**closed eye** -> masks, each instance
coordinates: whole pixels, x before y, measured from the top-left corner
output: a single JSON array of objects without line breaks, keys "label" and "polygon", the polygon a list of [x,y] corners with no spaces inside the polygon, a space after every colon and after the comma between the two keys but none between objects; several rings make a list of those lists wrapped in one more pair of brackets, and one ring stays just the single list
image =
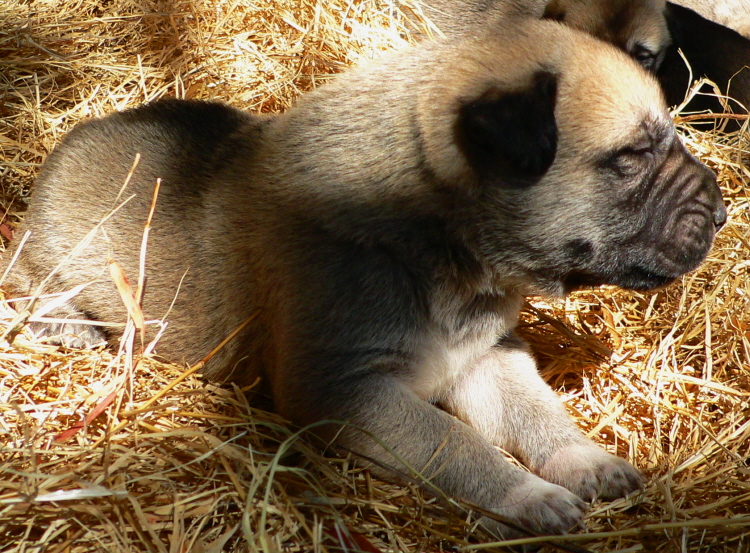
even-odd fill
[{"label": "closed eye", "polygon": [[615,172],[621,177],[632,176],[644,170],[650,163],[654,156],[654,149],[650,146],[629,146],[614,151],[603,157],[599,165],[603,169]]},{"label": "closed eye", "polygon": [[643,156],[654,153],[653,147],[649,146],[641,146],[639,147],[627,147],[620,150],[617,154],[621,156]]},{"label": "closed eye", "polygon": [[631,52],[631,56],[640,64],[645,68],[649,70],[655,69],[657,54],[641,44],[637,44]]}]

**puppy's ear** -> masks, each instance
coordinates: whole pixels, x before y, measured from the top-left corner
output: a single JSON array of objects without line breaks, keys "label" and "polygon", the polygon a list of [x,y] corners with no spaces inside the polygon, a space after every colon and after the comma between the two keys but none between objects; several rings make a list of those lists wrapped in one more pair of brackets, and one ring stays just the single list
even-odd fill
[{"label": "puppy's ear", "polygon": [[553,73],[540,71],[534,75],[528,88],[519,92],[509,93],[492,88],[475,100],[461,106],[457,125],[458,142],[471,165],[481,180],[516,187],[531,185],[544,175],[554,161],[557,147],[557,127],[554,114],[557,92],[557,78]]},{"label": "puppy's ear", "polygon": [[563,1],[559,0],[551,0],[546,7],[543,15],[543,19],[549,19],[561,22],[565,21],[566,13],[566,8]]}]

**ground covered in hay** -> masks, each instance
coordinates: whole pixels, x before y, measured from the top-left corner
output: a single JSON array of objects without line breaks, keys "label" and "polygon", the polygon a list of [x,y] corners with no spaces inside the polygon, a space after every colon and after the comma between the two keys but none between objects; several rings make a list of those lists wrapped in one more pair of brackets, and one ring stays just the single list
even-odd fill
[{"label": "ground covered in hay", "polygon": [[[323,453],[242,389],[212,386],[184,368],[110,351],[63,351],[39,342],[26,332],[0,347],[0,551],[50,552],[389,551],[450,551],[495,550],[492,538],[414,485],[398,486],[378,481],[347,459]],[[545,546],[545,551],[740,553],[750,551],[750,198],[748,194],[750,146],[747,133],[724,135],[680,125],[688,145],[717,171],[729,206],[730,221],[704,267],[664,291],[644,295],[606,289],[580,293],[559,304],[530,297],[523,331],[537,352],[543,373],[564,398],[581,427],[610,450],[630,459],[649,477],[645,492],[624,500],[593,505],[585,530]],[[0,7],[0,172],[4,217],[0,230],[8,239],[22,213],[34,174],[50,149],[76,122],[166,95],[227,100],[237,107],[266,112],[286,109],[297,96],[348,66],[410,42],[404,14],[387,0],[5,0]],[[15,315],[5,306],[1,314],[6,328]]]}]

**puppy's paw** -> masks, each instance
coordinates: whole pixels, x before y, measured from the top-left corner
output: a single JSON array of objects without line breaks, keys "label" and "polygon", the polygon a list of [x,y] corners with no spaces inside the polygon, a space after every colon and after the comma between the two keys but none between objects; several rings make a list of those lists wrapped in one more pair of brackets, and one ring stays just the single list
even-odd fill
[{"label": "puppy's paw", "polygon": [[557,451],[539,471],[539,475],[546,480],[563,486],[586,501],[593,501],[597,498],[610,500],[626,496],[642,488],[645,482],[643,475],[625,460],[610,454],[592,443],[568,446]]},{"label": "puppy's paw", "polygon": [[89,349],[101,345],[106,344],[106,337],[97,327],[90,325],[75,323],[55,323],[51,324],[36,322],[32,322],[30,326],[33,332],[39,337],[46,337],[49,344],[76,349]]},{"label": "puppy's paw", "polygon": [[[510,491],[503,501],[502,505],[492,510],[516,523],[522,527],[542,535],[563,534],[581,523],[587,506],[581,499],[564,488],[527,473],[521,484]],[[503,539],[512,539],[525,534],[492,520],[484,518],[482,524]]]}]

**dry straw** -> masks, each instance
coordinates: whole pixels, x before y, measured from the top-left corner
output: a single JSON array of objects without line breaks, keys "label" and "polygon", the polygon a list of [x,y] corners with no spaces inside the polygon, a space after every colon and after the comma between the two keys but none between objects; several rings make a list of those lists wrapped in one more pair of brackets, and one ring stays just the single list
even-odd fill
[{"label": "dry straw", "polygon": [[[242,389],[210,385],[179,367],[108,351],[63,351],[42,343],[23,331],[11,346],[0,347],[0,551],[57,552],[384,551],[460,551],[493,549],[492,538],[412,484],[398,486],[376,480],[345,457],[323,453]],[[582,428],[606,448],[630,459],[648,475],[646,491],[628,499],[593,505],[586,530],[544,547],[546,551],[741,553],[750,551],[750,208],[747,133],[723,134],[682,125],[691,115],[677,122],[689,147],[717,172],[727,200],[730,218],[706,264],[674,285],[653,294],[628,293],[608,288],[577,294],[562,303],[530,298],[522,330],[537,352],[544,377],[559,391]],[[165,95],[221,99],[252,111],[277,111],[287,108],[296,97],[348,66],[410,42],[403,11],[419,11],[415,5],[398,8],[386,0],[202,0],[5,0],[0,7],[0,170],[6,217],[0,229],[6,237],[16,224],[32,179],[45,155],[76,122]],[[6,326],[16,314],[3,307]]]}]

